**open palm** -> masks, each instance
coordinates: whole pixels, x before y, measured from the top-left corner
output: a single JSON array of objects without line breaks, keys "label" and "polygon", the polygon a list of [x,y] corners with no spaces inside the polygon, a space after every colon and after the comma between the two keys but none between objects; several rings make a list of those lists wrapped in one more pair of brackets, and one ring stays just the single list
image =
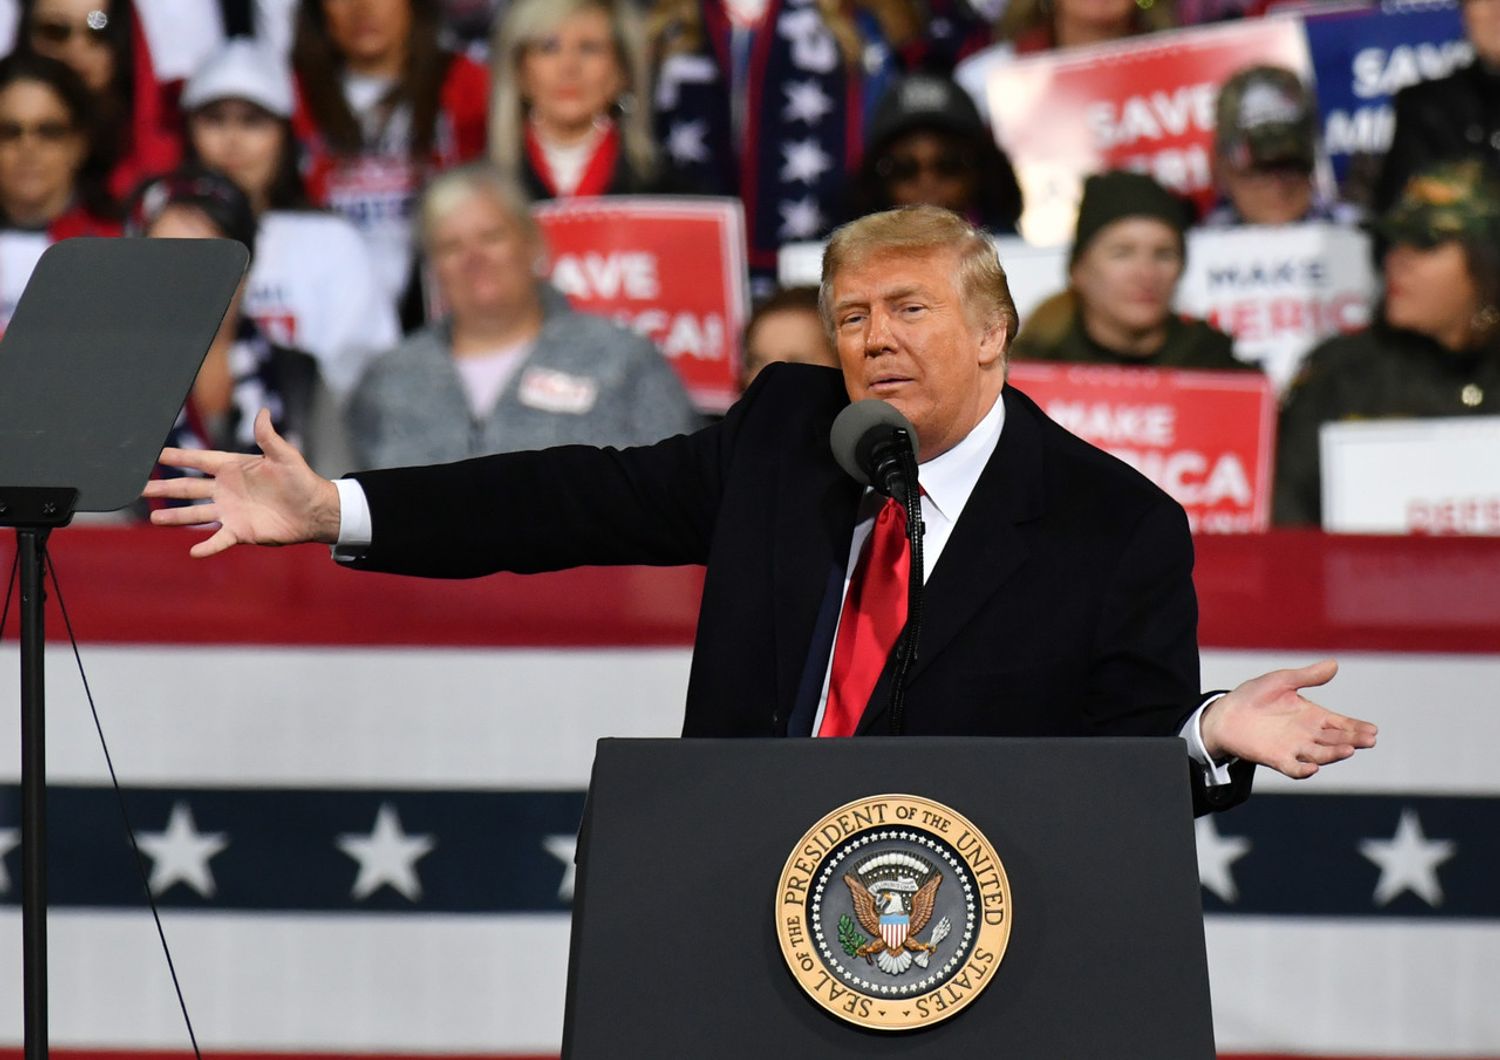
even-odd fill
[{"label": "open palm", "polygon": [[1326,684],[1337,672],[1337,663],[1330,659],[1301,668],[1272,671],[1245,682],[1212,704],[1203,716],[1202,730],[1205,747],[1214,759],[1233,757],[1269,766],[1290,777],[1301,780],[1316,773],[1320,767],[1352,756],[1356,750],[1375,746],[1377,730],[1374,724],[1333,712],[1301,696],[1304,688]]},{"label": "open palm", "polygon": [[334,543],[339,530],[339,504],[337,490],[333,483],[313,472],[299,451],[273,429],[268,411],[262,409],[255,420],[255,438],[263,453],[259,456],[206,450],[163,449],[160,459],[163,465],[201,473],[201,477],[191,476],[150,481],[143,492],[144,497],[200,502],[190,506],[159,509],[150,514],[153,524],[186,526],[219,523],[214,535],[194,545],[189,553],[197,559],[215,555],[237,544],[285,545],[307,542]]}]

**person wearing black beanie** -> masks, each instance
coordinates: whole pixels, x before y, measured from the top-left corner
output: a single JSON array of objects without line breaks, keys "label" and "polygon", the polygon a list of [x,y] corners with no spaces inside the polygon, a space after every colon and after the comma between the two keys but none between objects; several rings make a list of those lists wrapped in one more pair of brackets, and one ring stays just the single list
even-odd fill
[{"label": "person wearing black beanie", "polygon": [[1069,289],[1040,304],[1016,339],[1011,353],[1017,360],[1043,360],[1139,366],[1231,370],[1254,367],[1234,358],[1231,338],[1202,321],[1181,319],[1171,308],[1185,260],[1185,231],[1191,216],[1186,204],[1150,177],[1133,172],[1115,171],[1089,177],[1085,184],[1069,261]]}]

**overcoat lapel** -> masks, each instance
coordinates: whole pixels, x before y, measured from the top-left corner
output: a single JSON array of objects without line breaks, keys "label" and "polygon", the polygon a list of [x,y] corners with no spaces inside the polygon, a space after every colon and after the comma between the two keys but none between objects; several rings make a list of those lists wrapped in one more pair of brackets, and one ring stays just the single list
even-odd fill
[{"label": "overcoat lapel", "polygon": [[[842,572],[846,566],[862,487],[840,469],[830,456],[810,461],[811,468],[783,467],[777,492],[772,559],[775,616],[776,714],[784,720],[791,715],[813,639],[817,617],[833,571]],[[805,454],[796,454],[788,459],[807,459]]]}]

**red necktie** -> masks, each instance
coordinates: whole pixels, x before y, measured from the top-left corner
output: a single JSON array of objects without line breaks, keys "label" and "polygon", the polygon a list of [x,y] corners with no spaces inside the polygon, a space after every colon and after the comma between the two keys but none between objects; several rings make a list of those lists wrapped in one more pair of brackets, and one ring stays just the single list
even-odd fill
[{"label": "red necktie", "polygon": [[827,703],[818,737],[853,735],[906,621],[911,561],[905,509],[892,498],[882,506],[852,574],[836,638]]}]

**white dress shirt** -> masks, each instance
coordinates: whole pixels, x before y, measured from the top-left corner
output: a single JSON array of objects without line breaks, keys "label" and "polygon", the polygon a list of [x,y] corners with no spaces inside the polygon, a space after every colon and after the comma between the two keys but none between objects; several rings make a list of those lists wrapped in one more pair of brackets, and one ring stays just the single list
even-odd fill
[{"label": "white dress shirt", "polygon": [[[999,398],[965,439],[946,452],[919,464],[919,476],[923,492],[921,504],[924,523],[922,581],[938,562],[955,525],[999,441],[1005,422],[1004,402]],[[339,536],[335,554],[368,546],[372,540],[371,513],[363,490],[353,478],[336,480],[341,504]],[[1218,696],[1207,698],[1178,733],[1186,741],[1190,757],[1203,767],[1205,784],[1213,786],[1230,783],[1229,762],[1217,763],[1209,758],[1201,734],[1201,719],[1204,711]],[[867,488],[852,537],[843,588],[845,601],[853,569],[884,499]],[[811,732],[818,733],[826,707],[833,654],[831,647],[818,707]]]}]

